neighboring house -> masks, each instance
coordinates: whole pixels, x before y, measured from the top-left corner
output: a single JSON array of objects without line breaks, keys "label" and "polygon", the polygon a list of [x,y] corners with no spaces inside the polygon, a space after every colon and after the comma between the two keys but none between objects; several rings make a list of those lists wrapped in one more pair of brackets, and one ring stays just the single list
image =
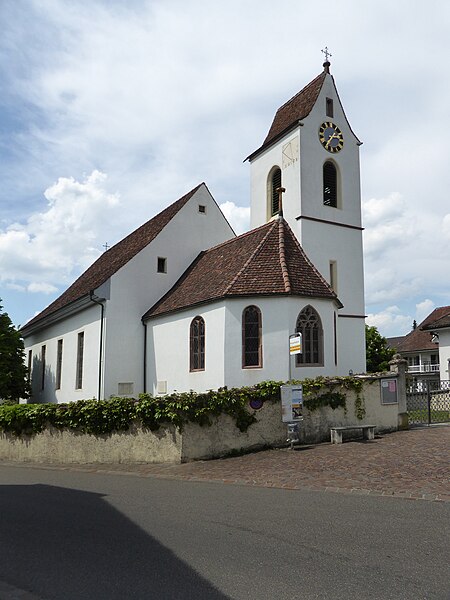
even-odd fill
[{"label": "neighboring house", "polygon": [[429,316],[432,317],[422,328],[427,332],[431,333],[434,339],[437,339],[439,349],[440,381],[450,380],[450,305],[436,310]]},{"label": "neighboring house", "polygon": [[[54,402],[115,395],[136,395],[144,391],[161,394],[192,389],[198,391],[225,386],[241,386],[268,379],[282,380],[320,375],[343,375],[365,371],[364,303],[359,154],[360,142],[349,127],[327,61],[321,74],[278,110],[263,145],[248,157],[251,167],[251,201],[252,231],[236,237],[204,183],[200,185],[100,256],[62,295],[22,328],[32,380],[33,401]],[[303,334],[303,356],[289,358],[289,335],[297,331]]]},{"label": "neighboring house", "polygon": [[[449,322],[450,306],[437,308],[418,326],[404,337],[387,338],[389,346],[396,349],[399,354],[408,361],[408,373],[412,379],[412,383],[420,387],[422,383],[431,381],[436,385],[439,380],[449,379],[448,362],[450,358],[450,329],[446,330],[445,319]],[[442,330],[437,336],[438,327],[433,326],[442,321]]]}]

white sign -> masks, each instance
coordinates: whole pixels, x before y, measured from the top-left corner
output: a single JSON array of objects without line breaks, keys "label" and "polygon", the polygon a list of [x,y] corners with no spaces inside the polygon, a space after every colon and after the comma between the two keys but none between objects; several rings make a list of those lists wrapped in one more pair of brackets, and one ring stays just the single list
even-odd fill
[{"label": "white sign", "polygon": [[301,334],[290,335],[289,343],[290,355],[301,354],[302,352],[302,338]]},{"label": "white sign", "polygon": [[285,385],[281,386],[282,422],[291,422],[303,420],[303,395],[302,384],[298,385]]}]

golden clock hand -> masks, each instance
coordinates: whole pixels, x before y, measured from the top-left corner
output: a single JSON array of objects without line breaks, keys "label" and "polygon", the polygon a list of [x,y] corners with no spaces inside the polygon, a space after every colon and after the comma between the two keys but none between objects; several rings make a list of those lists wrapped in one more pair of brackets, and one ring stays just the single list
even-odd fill
[{"label": "golden clock hand", "polygon": [[328,140],[325,147],[328,148],[329,144],[330,144],[331,140],[335,138],[338,139],[338,135],[334,132],[328,139]]}]

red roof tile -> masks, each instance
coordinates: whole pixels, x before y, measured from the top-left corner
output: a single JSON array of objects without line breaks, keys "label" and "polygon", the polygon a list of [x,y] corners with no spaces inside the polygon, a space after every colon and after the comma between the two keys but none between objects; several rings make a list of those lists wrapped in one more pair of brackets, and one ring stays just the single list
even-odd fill
[{"label": "red roof tile", "polygon": [[407,334],[397,347],[397,351],[401,353],[408,352],[414,352],[422,350],[437,350],[437,344],[432,341],[432,334],[429,326],[433,324],[450,313],[450,306],[437,308],[425,318],[416,329]]},{"label": "red roof tile", "polygon": [[431,321],[424,326],[423,329],[428,330],[433,330],[450,327],[450,306],[446,306],[436,310],[440,310],[443,313],[442,316],[436,316],[435,320]]},{"label": "red roof tile", "polygon": [[288,130],[299,121],[309,115],[317,99],[320,92],[327,73],[324,71],[319,75],[288,101],[279,108],[276,113],[268,133],[261,147],[251,154],[248,158],[252,158],[272,142],[276,138]]},{"label": "red roof tile", "polygon": [[329,285],[308,259],[289,226],[284,219],[278,218],[260,227],[201,253],[167,294],[144,315],[144,319],[227,297],[290,295],[327,298],[335,300],[340,305],[339,301]]},{"label": "red roof tile", "polygon": [[105,282],[144,248],[154,239],[203,184],[199,184],[192,190],[102,254],[69,288],[39,314],[22,327],[22,331],[26,330],[30,325],[35,325],[39,321],[87,295]]}]

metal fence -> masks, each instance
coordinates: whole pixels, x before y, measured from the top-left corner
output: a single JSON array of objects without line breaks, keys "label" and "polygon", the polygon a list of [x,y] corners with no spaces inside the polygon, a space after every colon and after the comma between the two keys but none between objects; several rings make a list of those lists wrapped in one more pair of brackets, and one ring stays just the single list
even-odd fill
[{"label": "metal fence", "polygon": [[410,424],[426,424],[450,422],[450,380],[443,380],[417,381],[407,378],[407,392],[406,396],[408,416]]}]

